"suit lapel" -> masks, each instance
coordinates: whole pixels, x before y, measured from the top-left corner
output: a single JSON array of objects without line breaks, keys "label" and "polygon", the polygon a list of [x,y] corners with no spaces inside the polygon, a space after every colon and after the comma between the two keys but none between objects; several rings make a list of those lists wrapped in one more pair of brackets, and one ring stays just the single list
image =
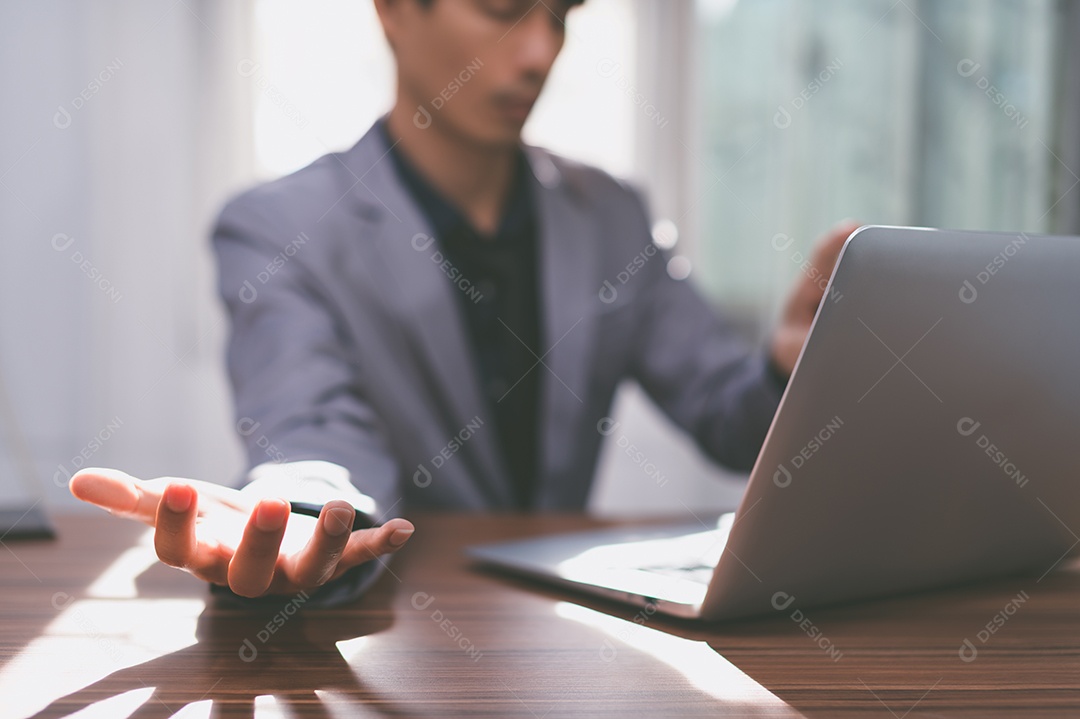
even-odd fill
[{"label": "suit lapel", "polygon": [[[454,293],[458,291],[431,256],[437,249],[431,228],[397,176],[381,134],[373,127],[343,159],[355,182],[347,197],[354,211],[370,222],[373,249],[386,271],[369,273],[380,286],[380,295],[391,300],[405,317],[402,330],[423,353],[425,369],[435,378],[432,411],[439,411],[454,434],[479,415],[491,431],[476,434],[462,449],[472,454],[480,471],[475,478],[495,506],[513,506],[513,496],[489,409],[478,384],[477,367]],[[565,448],[574,446],[588,398],[588,371],[599,288],[596,223],[579,201],[573,188],[543,149],[525,148],[533,176],[532,190],[538,219],[542,330],[539,364],[532,371],[541,372],[540,482],[559,481],[574,461]]]},{"label": "suit lapel", "polygon": [[541,477],[546,481],[563,481],[574,460],[567,448],[579,445],[580,419],[588,404],[588,375],[600,284],[595,219],[580,202],[574,188],[543,149],[527,148],[535,179],[535,195],[540,225],[540,259],[543,323],[541,355],[544,362],[533,371],[543,371],[541,413]]},{"label": "suit lapel", "polygon": [[495,506],[509,506],[513,501],[497,442],[497,433],[488,407],[479,387],[477,369],[454,292],[458,291],[440,267],[432,229],[398,177],[384,141],[377,128],[372,128],[346,156],[345,161],[356,182],[349,196],[353,209],[372,221],[371,249],[385,271],[369,273],[380,286],[379,295],[394,305],[395,312],[403,315],[402,331],[408,335],[409,343],[422,351],[424,369],[435,380],[429,384],[433,393],[431,411],[441,415],[450,433],[440,441],[445,442],[480,416],[488,431],[476,433],[460,450],[474,458],[474,478]]}]

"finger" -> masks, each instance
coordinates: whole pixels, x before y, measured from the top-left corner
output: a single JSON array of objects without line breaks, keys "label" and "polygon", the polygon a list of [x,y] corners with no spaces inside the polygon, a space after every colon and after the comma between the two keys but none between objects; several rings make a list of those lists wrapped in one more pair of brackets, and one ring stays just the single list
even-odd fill
[{"label": "finger", "polygon": [[355,512],[352,506],[343,501],[333,501],[323,507],[313,534],[304,548],[290,559],[287,574],[292,582],[301,587],[309,587],[318,586],[326,582],[333,574],[349,541]]},{"label": "finger", "polygon": [[76,473],[69,482],[69,487],[72,494],[81,500],[96,505],[116,514],[133,517],[153,525],[161,498],[161,491],[145,488],[140,480],[120,470],[101,468],[87,468]]},{"label": "finger", "polygon": [[154,479],[144,480],[138,485],[142,491],[152,494],[161,492],[165,486],[177,482],[181,482],[194,488],[203,500],[212,500],[229,508],[248,514],[253,511],[258,501],[258,497],[248,495],[236,489],[212,482],[188,478],[168,477],[159,477]]},{"label": "finger", "polygon": [[228,583],[233,592],[248,597],[255,597],[264,594],[271,584],[277,564],[289,512],[289,505],[281,499],[266,499],[259,502],[249,519],[242,537],[230,562],[228,572]]},{"label": "finger", "polygon": [[818,244],[812,261],[819,270],[827,275],[830,274],[848,238],[861,226],[858,222],[851,220],[844,220],[833,227]]},{"label": "finger", "polygon": [[804,270],[792,297],[793,302],[789,309],[796,316],[807,316],[812,317],[823,298],[826,286],[834,271],[840,254],[848,238],[860,225],[854,221],[846,220],[835,226],[815,243],[810,261],[810,268]]},{"label": "finger", "polygon": [[352,533],[338,566],[340,571],[370,560],[382,555],[394,552],[401,548],[413,534],[415,528],[409,521],[399,518],[391,520],[379,527]]},{"label": "finger", "polygon": [[181,484],[171,484],[165,489],[157,510],[154,537],[155,549],[160,560],[167,565],[180,568],[187,568],[194,556],[196,548],[195,525],[197,510],[197,493],[192,487]]}]

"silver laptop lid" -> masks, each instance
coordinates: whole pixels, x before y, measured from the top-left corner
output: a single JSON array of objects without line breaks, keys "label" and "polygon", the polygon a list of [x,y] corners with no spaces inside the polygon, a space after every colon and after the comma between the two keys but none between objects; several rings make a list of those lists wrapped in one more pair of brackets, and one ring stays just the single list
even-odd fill
[{"label": "silver laptop lid", "polygon": [[1080,543],[1080,495],[1076,451],[1080,430],[1080,238],[870,226],[850,237],[759,457],[703,609],[705,617],[722,618],[780,611],[945,584],[1001,573],[1031,570],[1033,583]]}]

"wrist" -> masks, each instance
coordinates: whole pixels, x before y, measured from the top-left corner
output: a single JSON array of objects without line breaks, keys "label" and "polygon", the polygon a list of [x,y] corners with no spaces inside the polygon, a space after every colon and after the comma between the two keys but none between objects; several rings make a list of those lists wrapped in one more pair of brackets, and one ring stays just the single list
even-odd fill
[{"label": "wrist", "polygon": [[342,499],[353,505],[355,509],[373,517],[377,514],[376,504],[373,498],[361,492],[351,483],[349,470],[335,463],[319,460],[305,460],[283,463],[264,463],[253,468],[248,475],[249,483],[242,488],[243,493],[260,497],[278,497],[297,502],[321,505],[335,499]]},{"label": "wrist", "polygon": [[771,348],[765,359],[766,366],[765,370],[767,374],[775,383],[781,387],[785,387],[789,381],[791,373],[777,358],[776,350]]}]

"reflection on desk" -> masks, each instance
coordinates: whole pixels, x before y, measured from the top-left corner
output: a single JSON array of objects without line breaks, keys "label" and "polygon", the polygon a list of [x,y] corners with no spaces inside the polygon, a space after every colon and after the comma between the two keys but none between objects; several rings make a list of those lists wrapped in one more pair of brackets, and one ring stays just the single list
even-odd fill
[{"label": "reflection on desk", "polygon": [[212,600],[201,581],[156,563],[146,529],[101,515],[61,517],[59,542],[3,543],[0,564],[3,624],[0,630],[0,717],[126,717],[284,716],[293,717],[424,716],[560,717],[567,716],[843,716],[847,717],[1080,715],[1080,573],[1075,565],[1042,577],[1024,576],[944,591],[771,617],[726,625],[699,625],[473,568],[460,552],[466,544],[608,525],[582,516],[459,516],[415,515],[416,535],[369,594],[355,604],[332,610],[307,610],[306,595],[283,597],[253,611]]}]

